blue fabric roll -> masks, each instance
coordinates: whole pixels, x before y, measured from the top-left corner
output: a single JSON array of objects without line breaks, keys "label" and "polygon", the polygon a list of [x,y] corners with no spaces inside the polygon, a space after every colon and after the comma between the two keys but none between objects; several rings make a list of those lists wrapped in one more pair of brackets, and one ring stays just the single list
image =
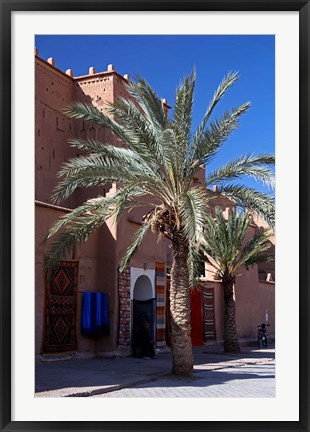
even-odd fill
[{"label": "blue fabric roll", "polygon": [[96,338],[101,335],[109,333],[108,310],[108,297],[106,293],[90,292],[86,292],[83,297],[82,316],[81,327],[81,331],[82,335],[88,337],[92,338]]},{"label": "blue fabric roll", "polygon": [[91,297],[92,297],[90,292],[86,292],[83,296],[82,316],[81,327],[81,331],[82,335],[87,336],[89,336],[91,332]]}]

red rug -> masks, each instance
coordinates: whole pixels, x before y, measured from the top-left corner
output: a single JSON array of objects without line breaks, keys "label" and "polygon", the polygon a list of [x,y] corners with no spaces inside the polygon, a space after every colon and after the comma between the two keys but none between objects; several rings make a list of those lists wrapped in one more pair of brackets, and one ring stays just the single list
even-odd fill
[{"label": "red rug", "polygon": [[78,272],[78,261],[61,261],[60,266],[55,269],[50,273],[46,273],[45,282],[45,322],[43,343],[42,350],[42,354],[53,353],[60,353],[73,351],[77,350],[76,331],[76,315]]}]

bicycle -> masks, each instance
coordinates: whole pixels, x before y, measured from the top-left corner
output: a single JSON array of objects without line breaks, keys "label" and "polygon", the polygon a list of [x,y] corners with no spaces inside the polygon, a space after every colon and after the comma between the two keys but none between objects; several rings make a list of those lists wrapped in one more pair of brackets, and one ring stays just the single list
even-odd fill
[{"label": "bicycle", "polygon": [[267,340],[266,327],[271,325],[269,324],[261,323],[263,324],[258,325],[258,347],[260,348],[264,347],[265,349],[267,346]]}]

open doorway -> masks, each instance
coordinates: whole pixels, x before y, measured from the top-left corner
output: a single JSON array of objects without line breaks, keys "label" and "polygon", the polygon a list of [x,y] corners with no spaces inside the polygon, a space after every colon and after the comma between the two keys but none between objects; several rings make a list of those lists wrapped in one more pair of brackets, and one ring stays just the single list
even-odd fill
[{"label": "open doorway", "polygon": [[133,297],[133,304],[132,327],[132,350],[134,357],[136,353],[135,340],[135,336],[143,323],[147,322],[149,325],[149,330],[151,339],[155,340],[155,331],[156,327],[155,322],[155,306],[156,308],[155,298],[153,296],[152,284],[148,276],[144,275],[140,275],[137,279],[134,286]]}]

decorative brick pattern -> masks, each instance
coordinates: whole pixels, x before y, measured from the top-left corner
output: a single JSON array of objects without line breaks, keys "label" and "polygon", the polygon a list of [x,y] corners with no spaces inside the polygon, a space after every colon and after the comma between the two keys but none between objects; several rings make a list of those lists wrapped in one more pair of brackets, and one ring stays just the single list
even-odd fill
[{"label": "decorative brick pattern", "polygon": [[124,348],[129,347],[130,343],[130,323],[131,311],[130,288],[130,267],[128,267],[121,273],[119,273],[118,283],[119,297],[119,314],[120,318],[119,327],[119,347]]},{"label": "decorative brick pattern", "polygon": [[166,313],[166,282],[165,263],[161,263],[155,262],[155,270],[156,292],[156,344],[158,347],[162,346],[166,346],[166,317],[165,319]]}]

